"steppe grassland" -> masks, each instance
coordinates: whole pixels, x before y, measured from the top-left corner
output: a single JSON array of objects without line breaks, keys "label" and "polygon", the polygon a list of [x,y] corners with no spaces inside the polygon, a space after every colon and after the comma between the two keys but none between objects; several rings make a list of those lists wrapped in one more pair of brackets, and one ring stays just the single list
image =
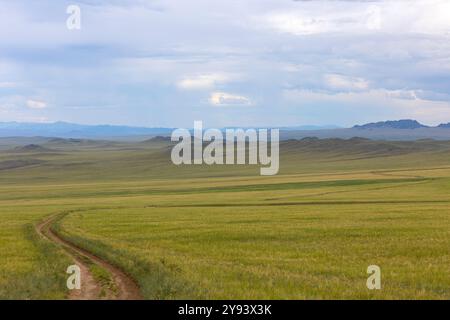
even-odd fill
[{"label": "steppe grassland", "polygon": [[[378,183],[360,181],[356,186],[318,186],[277,190],[273,185],[264,185],[266,189],[239,191],[232,189],[215,191],[213,186],[203,194],[197,193],[150,197],[137,207],[135,199],[121,208],[109,208],[85,211],[69,215],[60,225],[67,237],[120,264],[138,279],[148,298],[268,298],[363,298],[444,298],[449,296],[449,197],[450,179]],[[367,265],[380,264],[383,274],[383,290],[374,292],[365,287]],[[155,274],[160,281],[155,281]]]},{"label": "steppe grassland", "polygon": [[[31,226],[52,213],[73,211],[60,222],[60,231],[63,235],[120,265],[138,280],[146,298],[449,298],[449,249],[450,174],[448,152],[424,153],[390,156],[351,156],[333,152],[304,154],[290,150],[282,154],[280,175],[273,177],[260,177],[256,167],[192,167],[175,168],[167,164],[167,151],[158,149],[129,151],[118,147],[105,150],[65,150],[54,154],[20,155],[20,159],[27,158],[38,159],[42,163],[0,171],[0,224],[2,249],[0,253],[0,297],[5,298],[57,298],[65,296],[65,269],[69,262],[61,250],[36,237]],[[382,269],[383,289],[376,292],[365,289],[366,269],[369,264],[378,264]],[[2,153],[3,161],[18,159],[16,154]]]}]

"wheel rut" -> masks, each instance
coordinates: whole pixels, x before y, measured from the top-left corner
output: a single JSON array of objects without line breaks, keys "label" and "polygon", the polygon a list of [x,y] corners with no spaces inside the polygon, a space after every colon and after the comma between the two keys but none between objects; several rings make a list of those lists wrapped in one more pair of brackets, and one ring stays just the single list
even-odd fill
[{"label": "wheel rut", "polygon": [[[62,247],[68,256],[70,256],[74,263],[80,267],[81,273],[81,290],[70,290],[68,298],[72,300],[98,300],[102,299],[113,300],[142,300],[142,295],[136,281],[120,269],[107,261],[59,236],[51,227],[58,217],[58,215],[52,215],[36,226],[37,233],[48,240]],[[113,285],[107,287],[95,278],[91,270],[92,264],[105,270],[109,273]]]}]

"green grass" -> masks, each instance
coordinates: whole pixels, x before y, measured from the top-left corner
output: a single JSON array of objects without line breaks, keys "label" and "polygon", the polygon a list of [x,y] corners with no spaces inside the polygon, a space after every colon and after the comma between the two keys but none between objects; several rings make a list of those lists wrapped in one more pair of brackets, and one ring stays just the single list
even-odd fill
[{"label": "green grass", "polygon": [[96,282],[100,284],[101,288],[100,297],[101,298],[107,297],[108,292],[110,292],[114,295],[117,291],[117,288],[109,273],[103,268],[95,264],[90,264],[89,269],[92,275]]},{"label": "green grass", "polygon": [[[145,297],[149,299],[209,298],[218,299],[450,299],[450,161],[448,143],[439,142],[443,147],[417,149],[404,153],[411,146],[396,142],[395,146],[402,149],[394,155],[376,154],[367,145],[344,152],[327,146],[322,150],[299,149],[297,143],[282,146],[280,175],[271,177],[260,177],[258,167],[240,166],[195,166],[175,167],[169,163],[167,147],[137,144],[90,148],[60,148],[57,153],[29,154],[0,153],[0,163],[35,163],[30,165],[0,170],[0,298],[41,299],[64,298],[67,294],[65,287],[66,269],[71,263],[59,248],[38,237],[31,226],[47,216],[59,212],[69,212],[55,228],[61,235],[119,266],[137,280]],[[372,264],[380,265],[382,273],[382,290],[370,291],[365,287],[367,267]],[[104,270],[92,267],[93,275],[107,286],[112,284]]]},{"label": "green grass", "polygon": [[[0,269],[0,299],[64,299],[66,296],[66,282],[65,271],[70,262],[68,258],[59,248],[40,238],[35,231],[34,227],[31,223],[18,227],[14,226],[14,223],[10,217],[8,227],[3,223],[1,223],[2,232],[0,237],[2,243],[0,253],[0,260],[2,265]],[[5,214],[1,218],[6,219]]]},{"label": "green grass", "polygon": [[[342,193],[337,196],[324,196],[314,204],[308,203],[302,206],[270,205],[256,207],[238,204],[240,200],[256,200],[254,193],[243,193],[235,206],[229,207],[226,201],[222,206],[202,207],[201,202],[187,207],[175,207],[125,208],[98,209],[71,215],[62,221],[62,227],[70,234],[76,235],[83,245],[102,254],[116,249],[124,252],[107,258],[112,260],[123,259],[122,265],[137,260],[166,269],[168,273],[185,279],[194,289],[192,296],[199,294],[203,297],[215,299],[236,298],[255,299],[330,299],[350,298],[357,299],[377,298],[404,299],[448,298],[450,285],[448,274],[449,262],[449,203],[434,203],[403,200],[401,204],[380,203],[368,204],[348,203],[349,194]],[[376,263],[382,268],[383,290],[376,292],[365,289],[366,267]],[[356,196],[375,200],[384,195],[382,191],[374,192],[361,190]],[[420,185],[408,191],[413,195],[424,187]],[[146,281],[134,272],[142,286],[146,288]],[[330,198],[335,202],[344,201],[343,205],[327,204]],[[162,298],[181,298],[185,295],[181,293]],[[107,244],[107,248],[101,247],[98,243]],[[128,266],[128,270],[134,270],[133,266]]]}]

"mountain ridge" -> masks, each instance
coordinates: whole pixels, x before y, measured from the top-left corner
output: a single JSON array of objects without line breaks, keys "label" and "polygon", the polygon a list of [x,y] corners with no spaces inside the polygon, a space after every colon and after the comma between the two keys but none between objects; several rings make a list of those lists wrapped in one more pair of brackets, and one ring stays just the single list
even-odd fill
[{"label": "mountain ridge", "polygon": [[[302,126],[280,127],[281,139],[312,137],[327,138],[335,137],[338,138],[349,138],[357,136],[368,139],[403,140],[427,139],[450,140],[450,123],[443,123],[437,126],[427,126],[415,120],[407,119],[401,120],[392,120],[368,123],[360,125],[356,125],[350,128],[340,128],[312,126]],[[49,137],[71,139],[98,139],[115,140],[125,138],[125,139],[140,140],[150,139],[158,136],[163,137],[170,136],[174,128],[155,127],[153,128],[103,124],[101,125],[86,125],[59,121],[52,123],[31,123],[9,122],[0,122],[0,137],[4,138],[9,137]]]},{"label": "mountain ridge", "polygon": [[369,123],[362,125],[356,125],[352,128],[359,129],[377,129],[381,128],[396,129],[412,129],[425,128],[429,128],[429,126],[424,125],[420,123],[416,120],[407,119],[403,119],[401,120],[392,120],[376,122]]},{"label": "mountain ridge", "polygon": [[25,137],[40,136],[68,138],[109,137],[139,135],[154,135],[171,133],[172,128],[155,128],[137,127],[121,125],[111,125],[107,124],[95,125],[88,125],[80,124],[58,121],[59,122],[47,123],[36,123],[28,122],[24,123],[18,122],[0,122],[0,137],[14,136]]}]

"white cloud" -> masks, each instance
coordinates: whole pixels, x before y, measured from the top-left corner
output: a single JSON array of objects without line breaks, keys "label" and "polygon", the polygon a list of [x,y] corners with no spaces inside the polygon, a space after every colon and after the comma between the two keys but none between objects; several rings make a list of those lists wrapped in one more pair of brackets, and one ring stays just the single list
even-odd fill
[{"label": "white cloud", "polygon": [[327,86],[334,89],[357,90],[367,90],[369,87],[369,82],[363,78],[351,77],[341,75],[337,74],[328,74],[324,76],[325,82]]},{"label": "white cloud", "polygon": [[47,122],[48,120],[47,118],[41,115],[34,115],[28,110],[23,110],[23,105],[27,103],[27,101],[25,97],[18,95],[13,95],[11,96],[0,96],[0,121],[8,121],[31,122]]},{"label": "white cloud", "polygon": [[43,109],[47,107],[47,103],[43,101],[33,100],[30,99],[26,101],[27,108],[28,107],[32,109]]},{"label": "white cloud", "polygon": [[272,29],[282,33],[287,33],[300,36],[327,33],[350,33],[355,34],[365,32],[381,31],[398,34],[412,33],[431,34],[450,34],[450,2],[446,0],[401,0],[395,1],[381,0],[372,3],[363,1],[354,2],[346,1],[307,1],[297,2],[298,5],[287,10],[274,11],[263,16],[262,20],[265,25]]},{"label": "white cloud", "polygon": [[177,86],[182,89],[190,90],[209,89],[214,88],[216,85],[226,83],[232,80],[233,76],[228,74],[220,73],[212,73],[208,74],[204,74],[186,77],[185,77],[177,82]]},{"label": "white cloud", "polygon": [[12,88],[17,87],[18,84],[14,82],[0,82],[0,88]]},{"label": "white cloud", "polygon": [[360,104],[362,108],[366,105],[360,103],[364,101],[371,101],[376,104],[382,101],[386,102],[393,101],[402,101],[414,103],[414,101],[445,103],[450,106],[450,101],[447,100],[427,99],[425,94],[421,90],[417,91],[413,90],[399,90],[377,89],[373,89],[361,92],[356,91],[344,92],[336,92],[338,93],[320,91],[306,90],[284,90],[284,97],[292,101],[304,102],[309,101],[340,102],[352,104]]},{"label": "white cloud", "polygon": [[312,35],[324,33],[346,32],[357,33],[365,31],[373,31],[381,29],[383,24],[382,15],[382,8],[377,5],[369,5],[362,3],[355,3],[348,5],[343,2],[337,2],[333,4],[327,1],[313,1],[302,3],[288,11],[284,11],[272,12],[266,15],[263,19],[266,25],[275,30],[282,33],[287,33],[295,35]]},{"label": "white cloud", "polygon": [[250,99],[246,98],[248,97],[238,95],[221,92],[213,92],[211,95],[209,100],[212,105],[217,106],[230,106],[235,105],[233,106],[251,105]]},{"label": "white cloud", "polygon": [[268,16],[267,20],[270,26],[276,30],[280,32],[286,33],[290,33],[296,35],[309,35],[324,32],[330,29],[329,23],[323,20],[319,21],[312,18],[304,17],[298,14],[288,13],[281,13]]}]

